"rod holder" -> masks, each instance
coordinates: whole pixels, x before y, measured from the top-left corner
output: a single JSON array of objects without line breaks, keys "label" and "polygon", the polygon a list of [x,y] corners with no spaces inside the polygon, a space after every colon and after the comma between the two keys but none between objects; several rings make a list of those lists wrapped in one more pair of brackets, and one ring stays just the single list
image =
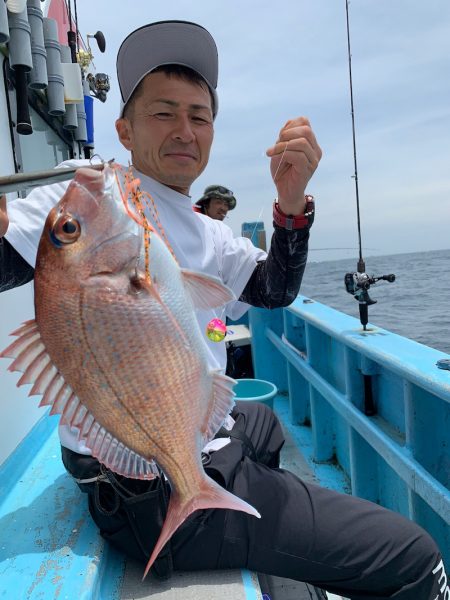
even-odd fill
[{"label": "rod holder", "polygon": [[61,116],[65,114],[64,91],[64,81],[61,64],[61,52],[58,40],[57,24],[54,19],[44,18],[43,23],[44,41],[47,54],[48,87],[47,90],[48,112],[50,116]]},{"label": "rod holder", "polygon": [[43,28],[43,14],[40,6],[42,1],[38,0],[28,0],[27,7],[28,20],[31,28],[31,47],[33,66],[29,78],[29,87],[32,89],[44,89],[48,86],[47,63],[47,53],[45,48]]},{"label": "rod holder", "polygon": [[0,0],[0,44],[7,44],[10,38],[9,32],[8,15],[5,0]]},{"label": "rod holder", "polygon": [[31,71],[33,66],[31,46],[31,28],[28,21],[28,17],[26,9],[19,13],[8,12],[9,32],[10,37],[9,44],[9,60],[11,68],[14,69],[18,66],[23,66],[26,72]]}]

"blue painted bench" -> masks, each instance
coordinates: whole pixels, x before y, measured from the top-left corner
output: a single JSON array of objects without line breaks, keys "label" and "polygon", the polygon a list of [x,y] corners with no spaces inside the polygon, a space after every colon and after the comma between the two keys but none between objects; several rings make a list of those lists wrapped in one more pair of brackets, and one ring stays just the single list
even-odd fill
[{"label": "blue painted bench", "polygon": [[62,465],[56,425],[58,418],[44,416],[0,469],[0,487],[2,501],[0,507],[0,555],[1,559],[0,586],[0,597],[49,600],[55,598],[63,599],[88,598],[118,598],[124,569],[124,558],[102,540],[88,513],[86,500]]},{"label": "blue painted bench", "polygon": [[[58,418],[45,415],[0,468],[0,598],[20,600],[116,600],[136,597],[130,590],[139,590],[139,598],[166,599],[179,598],[178,592],[188,588],[193,597],[208,600],[230,598],[234,600],[259,600],[261,594],[256,576],[248,571],[236,571],[193,574],[176,573],[169,582],[159,583],[149,577],[142,585],[143,566],[126,562],[124,557],[102,539],[88,512],[86,499],[62,465],[56,424]],[[173,595],[167,594],[173,588]]]}]

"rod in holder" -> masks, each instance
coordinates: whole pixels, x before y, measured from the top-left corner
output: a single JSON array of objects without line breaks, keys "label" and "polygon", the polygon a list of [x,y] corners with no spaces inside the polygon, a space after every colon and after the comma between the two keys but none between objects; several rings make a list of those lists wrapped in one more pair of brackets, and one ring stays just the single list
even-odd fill
[{"label": "rod in holder", "polygon": [[346,273],[344,279],[345,286],[348,293],[352,294],[359,304],[360,321],[365,332],[368,321],[368,307],[376,303],[377,301],[371,298],[368,292],[371,286],[379,281],[395,282],[395,275],[391,274],[379,276],[369,276],[365,271],[365,263],[363,259],[358,259],[357,272],[350,273]]},{"label": "rod in holder", "polygon": [[368,321],[368,307],[377,302],[370,297],[368,291],[372,285],[378,281],[383,280],[390,282],[395,281],[395,274],[390,274],[377,277],[374,276],[370,277],[365,271],[365,264],[362,253],[361,226],[358,183],[356,141],[353,94],[353,86],[352,77],[350,36],[349,15],[349,0],[345,0],[346,14],[347,46],[349,74],[350,99],[351,109],[354,165],[354,174],[356,198],[359,258],[357,265],[357,271],[353,273],[347,273],[344,278],[345,286],[348,293],[352,294],[359,304],[360,321],[365,332]]}]

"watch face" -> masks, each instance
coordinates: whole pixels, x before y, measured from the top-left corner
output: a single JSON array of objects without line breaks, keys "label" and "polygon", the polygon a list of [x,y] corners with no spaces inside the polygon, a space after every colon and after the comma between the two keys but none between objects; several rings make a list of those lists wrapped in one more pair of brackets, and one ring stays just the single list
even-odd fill
[{"label": "watch face", "polygon": [[306,216],[312,215],[314,213],[315,207],[313,196],[306,196],[306,202],[304,214]]}]

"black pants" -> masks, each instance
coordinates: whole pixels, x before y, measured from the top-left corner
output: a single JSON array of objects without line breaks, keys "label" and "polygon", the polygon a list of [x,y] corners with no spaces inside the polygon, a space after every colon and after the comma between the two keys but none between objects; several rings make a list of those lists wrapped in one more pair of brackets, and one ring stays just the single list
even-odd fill
[{"label": "black pants", "polygon": [[[261,519],[233,510],[213,510],[197,511],[180,527],[171,540],[171,556],[175,570],[227,569],[244,567],[255,571],[303,581],[354,600],[380,600],[388,598],[399,600],[439,600],[446,598],[445,591],[440,589],[444,580],[439,564],[441,557],[435,543],[423,529],[398,514],[366,501],[304,482],[288,471],[278,468],[279,451],[283,443],[281,428],[274,413],[264,405],[249,403],[238,403],[235,413],[237,427],[245,432],[253,444],[259,462],[250,459],[248,450],[241,441],[233,439],[230,445],[213,454],[205,470],[228,489],[254,506],[262,515]],[[125,552],[136,556],[130,549],[130,519],[120,519],[117,513],[108,518],[96,513],[95,503],[90,501],[91,514],[106,537],[121,531],[112,541]],[[150,519],[145,500],[139,510],[142,524]],[[73,465],[68,465],[68,450],[64,461],[73,475]]]}]

